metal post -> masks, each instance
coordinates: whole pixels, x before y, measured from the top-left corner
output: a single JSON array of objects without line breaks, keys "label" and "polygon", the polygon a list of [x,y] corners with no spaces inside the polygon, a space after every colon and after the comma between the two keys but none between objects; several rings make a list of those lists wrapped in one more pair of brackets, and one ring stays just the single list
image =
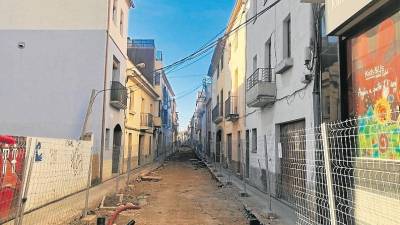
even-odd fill
[{"label": "metal post", "polygon": [[[25,188],[24,186],[22,201],[21,200],[22,205],[20,211],[20,213],[17,225],[22,225],[24,215],[26,200],[27,202],[27,196],[29,188],[30,181],[32,173],[33,164],[35,159],[35,152],[34,150],[32,156],[30,151],[28,157],[28,160],[31,156],[29,164],[28,173],[26,179]],[[37,140],[34,147],[35,148],[37,144]]]},{"label": "metal post", "polygon": [[88,211],[89,197],[91,184],[91,180],[92,168],[93,155],[94,151],[92,146],[92,151],[90,153],[89,160],[90,158],[88,173],[87,180],[87,184],[85,196],[85,205],[83,213],[84,218],[87,215]]},{"label": "metal post", "polygon": [[[127,171],[127,179],[126,186],[130,185],[129,184],[131,172],[131,166],[132,162],[131,161],[131,157],[128,158]],[[129,149],[128,151],[130,151]],[[156,161],[157,163],[157,160]]]},{"label": "metal post", "polygon": [[[246,153],[245,151],[243,155],[243,149],[246,149],[242,147],[241,148],[241,154],[242,152],[241,157],[243,162],[242,164],[242,168],[243,176],[242,174],[243,188],[243,192],[242,196],[244,197],[249,196],[247,192],[246,177],[246,163],[247,165],[246,158]],[[242,144],[241,146],[243,146]]]},{"label": "metal post", "polygon": [[21,189],[18,198],[18,202],[17,204],[18,208],[15,216],[14,223],[16,225],[18,225],[18,222],[20,218],[22,212],[22,208],[23,200],[22,202],[23,197],[24,187],[26,186],[27,180],[27,176],[29,160],[30,152],[31,148],[31,144],[32,140],[30,139],[29,138],[29,143],[30,144],[26,143],[25,150],[24,169],[22,175],[21,185]]},{"label": "metal post", "polygon": [[231,171],[232,173],[230,166],[229,157],[227,157],[226,163],[227,161],[227,166],[228,180],[226,184],[229,185],[231,185],[232,184],[231,179]]},{"label": "metal post", "polygon": [[222,169],[223,155],[222,147],[222,143],[221,142],[223,141],[219,142],[220,154],[219,165],[221,176],[222,174]]},{"label": "metal post", "polygon": [[266,174],[267,182],[267,186],[269,206],[269,211],[271,214],[272,210],[272,205],[271,184],[270,179],[269,164],[268,149],[266,135],[264,135],[264,140],[265,158]]},{"label": "metal post", "polygon": [[331,225],[337,225],[336,212],[335,214],[336,209],[335,205],[334,192],[333,188],[332,173],[330,160],[329,147],[327,128],[326,123],[322,123],[321,125],[322,139],[323,142],[324,160],[326,174],[327,186],[328,198],[330,215],[331,221]]},{"label": "metal post", "polygon": [[86,133],[86,129],[89,117],[92,111],[92,109],[96,94],[96,90],[93,89],[90,97],[88,106],[85,117],[84,122],[82,129],[80,139],[81,137],[81,140],[85,137]]}]

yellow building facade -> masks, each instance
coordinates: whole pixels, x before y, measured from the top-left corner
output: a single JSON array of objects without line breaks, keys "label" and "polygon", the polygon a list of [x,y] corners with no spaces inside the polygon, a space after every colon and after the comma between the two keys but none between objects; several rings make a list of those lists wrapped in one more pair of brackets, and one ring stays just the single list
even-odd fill
[{"label": "yellow building facade", "polygon": [[154,119],[158,114],[159,95],[155,91],[153,87],[133,64],[128,60],[127,81],[126,85],[128,89],[128,106],[126,110],[125,123],[125,137],[124,150],[122,156],[122,171],[123,173],[142,165],[153,162],[155,158],[155,150],[158,137],[157,128],[157,123],[154,123]]},{"label": "yellow building facade", "polygon": [[242,173],[243,149],[245,129],[245,81],[246,57],[245,53],[246,37],[246,30],[245,26],[238,27],[246,21],[246,5],[241,1],[237,1],[229,21],[225,34],[225,38],[220,43],[222,48],[218,58],[214,62],[214,72],[213,87],[214,111],[216,111],[215,107],[218,107],[219,115],[213,119],[215,126],[215,142],[216,154],[217,161],[221,161],[234,172],[238,173]]}]

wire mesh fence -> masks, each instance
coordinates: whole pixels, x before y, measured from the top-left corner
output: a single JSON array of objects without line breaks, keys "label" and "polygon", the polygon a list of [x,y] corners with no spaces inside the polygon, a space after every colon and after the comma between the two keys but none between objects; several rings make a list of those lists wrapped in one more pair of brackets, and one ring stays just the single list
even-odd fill
[{"label": "wire mesh fence", "polygon": [[26,164],[25,160],[27,142],[26,144],[26,138],[22,137],[0,136],[0,224],[13,218],[18,214],[18,207],[23,186],[23,182],[22,184]]},{"label": "wire mesh fence", "polygon": [[400,224],[400,218],[397,214],[400,210],[400,133],[399,112],[393,112],[389,115],[357,118],[325,124],[317,127],[305,128],[301,121],[289,124],[280,124],[275,132],[265,131],[265,135],[258,135],[254,137],[230,133],[225,135],[218,141],[213,138],[209,146],[212,146],[210,160],[216,163],[217,170],[220,160],[228,173],[243,178],[243,186],[251,184],[294,209],[297,216],[297,224],[314,224],[339,225],[364,224],[368,225],[377,224],[391,225]]}]

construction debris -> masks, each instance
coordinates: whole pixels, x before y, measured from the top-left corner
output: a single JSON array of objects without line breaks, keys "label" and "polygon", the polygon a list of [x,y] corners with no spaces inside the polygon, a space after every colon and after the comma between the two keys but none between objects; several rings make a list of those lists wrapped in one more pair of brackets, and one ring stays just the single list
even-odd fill
[{"label": "construction debris", "polygon": [[144,181],[150,181],[157,182],[162,180],[162,178],[157,176],[141,176],[141,180]]},{"label": "construction debris", "polygon": [[104,196],[101,202],[100,208],[103,209],[115,209],[117,206],[122,204],[123,196],[123,194],[116,194],[112,195]]},{"label": "construction debris", "polygon": [[108,221],[108,225],[113,225],[114,223],[114,222],[119,214],[120,213],[123,211],[128,210],[135,209],[139,209],[142,207],[132,204],[133,203],[128,203],[125,205],[120,205],[114,212],[110,217]]}]

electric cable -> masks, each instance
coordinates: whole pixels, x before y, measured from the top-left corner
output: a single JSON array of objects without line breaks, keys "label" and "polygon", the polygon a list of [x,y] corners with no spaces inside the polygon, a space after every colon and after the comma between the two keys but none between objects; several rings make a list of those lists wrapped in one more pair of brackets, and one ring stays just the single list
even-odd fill
[{"label": "electric cable", "polygon": [[[158,69],[153,72],[155,72],[163,70],[168,70],[177,66],[179,66],[185,63],[190,60],[192,60],[198,57],[200,57],[204,54],[211,48],[215,47],[218,43],[221,40],[225,39],[231,35],[233,33],[245,26],[269,10],[280,2],[282,0],[276,0],[276,1],[272,3],[268,6],[251,17],[244,22],[227,32],[222,36],[216,40],[213,40],[216,38],[210,39],[214,41],[209,41],[209,43],[206,43],[197,50],[189,55],[171,64],[164,67]],[[223,32],[219,32],[219,34],[221,33]],[[224,29],[225,30],[228,28]],[[218,36],[220,35],[215,35]]]}]

